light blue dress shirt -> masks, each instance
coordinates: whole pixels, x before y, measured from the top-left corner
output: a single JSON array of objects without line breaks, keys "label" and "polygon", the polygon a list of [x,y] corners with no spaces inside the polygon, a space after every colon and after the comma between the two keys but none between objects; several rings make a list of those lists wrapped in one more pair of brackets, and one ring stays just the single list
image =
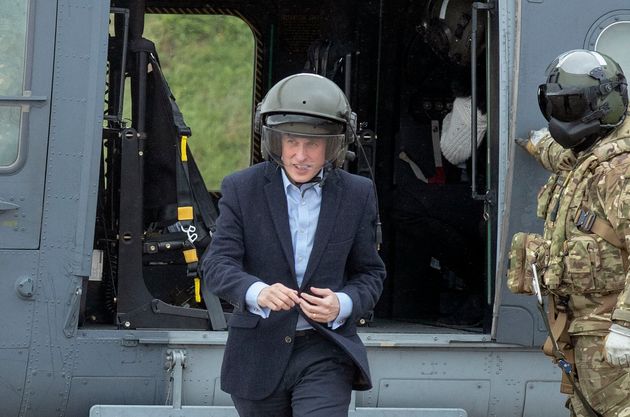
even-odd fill
[{"label": "light blue dress shirt", "polygon": [[[289,223],[293,249],[295,269],[298,287],[301,286],[313,246],[321,206],[322,190],[318,183],[308,183],[298,187],[291,182],[282,169],[284,188],[287,200]],[[246,294],[246,304],[249,311],[266,319],[270,313],[270,308],[262,308],[258,305],[257,300],[260,291],[269,285],[260,281],[251,285]],[[342,292],[336,292],[340,306],[340,310],[336,319],[327,324],[334,329],[342,325],[352,312],[352,301],[348,295]],[[300,315],[296,327],[297,331],[312,328],[312,326]]]}]

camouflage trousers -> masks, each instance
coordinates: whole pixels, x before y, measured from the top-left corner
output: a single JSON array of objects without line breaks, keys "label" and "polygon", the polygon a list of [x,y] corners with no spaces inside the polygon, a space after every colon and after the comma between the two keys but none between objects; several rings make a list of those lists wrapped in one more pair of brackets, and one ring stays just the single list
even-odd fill
[{"label": "camouflage trousers", "polygon": [[[575,348],[575,359],[578,378],[578,386],[592,407],[605,417],[630,417],[630,368],[613,367],[607,363],[603,352],[604,342],[604,337],[596,336],[572,336],[571,340]],[[588,417],[578,396],[574,394],[569,399],[568,405],[572,416],[581,417]]]}]

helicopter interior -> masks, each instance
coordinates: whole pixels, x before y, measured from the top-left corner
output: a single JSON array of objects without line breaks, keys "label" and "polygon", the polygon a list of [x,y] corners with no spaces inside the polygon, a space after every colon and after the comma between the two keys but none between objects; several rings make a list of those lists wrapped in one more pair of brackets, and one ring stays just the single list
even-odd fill
[{"label": "helicopter interior", "polygon": [[[348,171],[373,178],[376,185],[383,232],[380,252],[388,271],[384,292],[372,315],[363,318],[360,324],[374,332],[485,332],[490,326],[493,287],[496,215],[490,198],[496,182],[495,145],[487,114],[493,105],[493,89],[485,80],[495,64],[488,34],[494,18],[481,13],[474,28],[471,0],[320,1],[160,0],[112,0],[103,145],[93,264],[97,271],[84,288],[80,321],[82,327],[107,326],[126,328],[224,329],[230,306],[208,293],[196,273],[196,264],[211,239],[219,190],[208,190],[185,139],[191,133],[177,104],[187,97],[170,88],[161,69],[170,56],[158,55],[160,45],[143,38],[144,17],[171,13],[181,16],[226,14],[240,18],[251,28],[255,44],[251,109],[273,83],[290,74],[304,71],[318,73],[332,79],[344,90],[359,119],[358,141],[350,149],[355,156],[345,164]],[[262,161],[258,136],[251,131],[251,164]],[[477,147],[471,152],[471,115],[476,109]],[[131,122],[123,120],[122,107],[129,107]],[[181,207],[192,207],[191,212],[182,214]]]}]

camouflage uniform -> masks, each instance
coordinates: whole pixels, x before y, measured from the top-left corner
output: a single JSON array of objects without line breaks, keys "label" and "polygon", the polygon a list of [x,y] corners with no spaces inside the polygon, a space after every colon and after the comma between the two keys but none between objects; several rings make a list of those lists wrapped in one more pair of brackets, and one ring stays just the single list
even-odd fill
[{"label": "camouflage uniform", "polygon": [[[630,326],[630,277],[628,273],[627,258],[630,245],[630,116],[624,123],[589,149],[576,155],[570,150],[564,149],[547,134],[530,151],[542,165],[554,173],[539,194],[537,215],[545,219],[543,236],[548,246],[542,278],[543,284],[555,303],[567,302],[568,330],[574,351],[579,386],[592,406],[605,416],[630,416],[630,369],[609,366],[603,353],[604,340],[613,319],[626,326]],[[607,221],[624,247],[618,248],[597,234],[584,232],[578,229],[575,222],[581,209],[589,211],[600,219]],[[575,416],[585,415],[579,399],[574,395],[569,399]]]}]

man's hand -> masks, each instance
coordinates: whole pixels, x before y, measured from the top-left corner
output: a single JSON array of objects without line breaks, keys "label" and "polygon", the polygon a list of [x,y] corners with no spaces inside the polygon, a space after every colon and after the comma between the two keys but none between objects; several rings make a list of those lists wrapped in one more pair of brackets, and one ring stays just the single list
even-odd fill
[{"label": "man's hand", "polygon": [[261,290],[256,301],[261,308],[268,308],[273,311],[288,310],[292,309],[296,304],[300,304],[301,301],[296,290],[291,289],[279,283],[276,283]]},{"label": "man's hand", "polygon": [[313,294],[301,293],[301,297],[302,301],[300,305],[301,309],[308,317],[317,322],[324,323],[328,323],[334,321],[337,317],[339,313],[340,307],[339,301],[337,295],[331,290],[326,288],[322,289],[314,287],[309,288]]},{"label": "man's hand", "polygon": [[605,351],[606,361],[613,366],[624,367],[630,367],[630,329],[626,327],[616,324],[612,324],[610,328],[610,333],[606,336],[605,343]]}]

